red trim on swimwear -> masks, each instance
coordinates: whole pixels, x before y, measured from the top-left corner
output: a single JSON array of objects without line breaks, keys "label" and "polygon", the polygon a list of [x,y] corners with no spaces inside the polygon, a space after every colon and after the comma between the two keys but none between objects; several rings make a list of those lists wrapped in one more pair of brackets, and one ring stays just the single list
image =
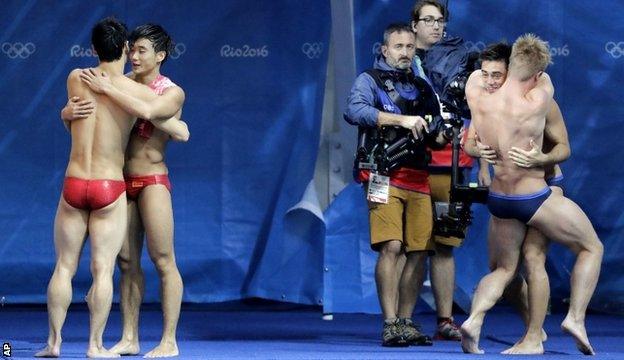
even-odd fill
[{"label": "red trim on swimwear", "polygon": [[134,176],[125,175],[125,183],[127,195],[128,199],[132,200],[136,200],[143,189],[148,186],[160,184],[165,186],[171,193],[171,184],[167,174],[156,174],[158,175]]}]

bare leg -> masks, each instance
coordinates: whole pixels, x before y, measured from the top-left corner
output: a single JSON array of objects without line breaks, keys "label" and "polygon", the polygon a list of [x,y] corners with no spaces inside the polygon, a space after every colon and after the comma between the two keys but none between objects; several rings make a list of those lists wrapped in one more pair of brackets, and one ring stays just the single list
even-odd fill
[{"label": "bare leg", "polygon": [[110,351],[121,355],[134,355],[139,354],[140,350],[138,330],[139,324],[139,314],[144,292],[144,276],[141,267],[141,257],[143,241],[143,231],[139,212],[137,202],[128,200],[128,230],[126,239],[116,260],[121,271],[120,294],[120,302],[123,324],[122,339],[110,349]]},{"label": "bare leg", "polygon": [[92,358],[113,357],[119,357],[119,355],[105,349],[103,345],[102,336],[108,317],[112,303],[113,287],[112,278],[115,260],[122,246],[127,230],[127,204],[125,194],[121,195],[114,203],[102,209],[92,211],[89,226],[91,242],[91,269],[93,281],[87,300],[90,312],[90,332],[87,356]]},{"label": "bare leg", "polygon": [[[406,261],[406,255],[403,251],[397,258],[396,271],[396,279],[401,279],[401,278]],[[398,315],[399,307],[399,297],[398,290],[394,293],[395,298],[396,308],[396,312]]]},{"label": "bare leg", "polygon": [[[504,291],[503,298],[515,307],[518,311],[526,327],[528,328],[530,323],[529,304],[528,291],[529,291],[527,283],[523,276],[518,272],[514,278]],[[492,243],[496,236],[491,234],[488,238],[489,260],[489,267],[492,272],[496,267],[496,259],[492,252],[496,247],[496,245]],[[532,233],[540,233],[532,228],[528,228],[527,234],[525,238],[525,243],[530,240]],[[541,341],[546,341],[547,337],[546,333],[542,328],[541,333]],[[542,267],[543,268],[547,243],[543,244],[544,248]],[[523,253],[526,253],[526,245],[523,249]],[[536,259],[535,261],[540,261]]]},{"label": "bare leg", "polygon": [[505,288],[516,274],[520,252],[520,248],[526,232],[526,226],[517,220],[492,217],[490,224],[495,229],[490,229],[490,235],[496,234],[497,239],[490,244],[497,245],[492,253],[497,260],[497,268],[481,280],[474,295],[470,316],[461,326],[462,338],[462,348],[465,353],[484,353],[478,346],[481,328],[485,314],[501,297]]},{"label": "bare leg", "polygon": [[381,245],[375,270],[375,276],[379,300],[383,315],[385,320],[393,319],[397,319],[397,312],[396,301],[398,289],[398,279],[396,272],[397,261],[402,251],[402,243],[397,240],[391,240]]},{"label": "bare leg", "polygon": [[452,316],[453,294],[455,286],[455,263],[453,255],[453,247],[441,244],[436,244],[436,254],[430,258],[431,283],[436,306],[437,316],[441,318],[449,318]]},{"label": "bare leg", "polygon": [[529,228],[525,240],[523,247],[523,253],[528,285],[528,300],[529,304],[528,309],[529,314],[527,324],[527,331],[521,340],[512,347],[504,351],[503,354],[544,354],[543,343],[545,335],[543,328],[543,323],[546,315],[550,293],[548,276],[545,269],[545,264],[548,241],[539,231],[533,228]]},{"label": "bare leg", "polygon": [[179,318],[182,298],[183,284],[180,274],[176,265],[173,242],[173,216],[170,192],[162,185],[154,185],[144,189],[139,199],[139,206],[141,210],[141,215],[147,236],[147,244],[149,255],[156,267],[160,278],[161,292],[161,299],[163,314],[163,332],[160,344],[144,356],[146,357],[164,357],[177,356],[179,353],[176,340],[176,330]]},{"label": "bare leg", "polygon": [[419,294],[423,281],[425,267],[426,253],[425,251],[414,251],[406,254],[406,261],[399,285],[399,307],[398,318],[411,319]]},{"label": "bare leg", "polygon": [[571,295],[569,311],[561,326],[563,330],[571,334],[575,339],[578,349],[587,356],[595,353],[589,341],[584,324],[586,310],[598,280],[603,252],[603,247],[589,220],[582,210],[574,202],[554,192],[540,207],[529,223],[541,231],[547,238],[565,245],[577,255],[571,278]]},{"label": "bare leg", "polygon": [[47,295],[47,304],[49,323],[49,334],[46,347],[34,355],[38,357],[56,357],[60,356],[61,332],[72,297],[72,286],[71,281],[76,271],[81,253],[85,240],[89,215],[87,211],[77,209],[72,207],[61,197],[57,209],[54,227],[54,236],[56,256],[56,265],[48,286]]},{"label": "bare leg", "polygon": [[[517,309],[525,325],[528,326],[529,321],[528,300],[528,288],[525,280],[519,272],[516,275],[505,289],[502,297],[509,303]],[[497,244],[495,243],[497,239],[497,235],[493,233],[494,226],[492,226],[492,220],[490,217],[489,224],[488,245],[489,267],[490,271],[494,271],[497,267],[497,260],[496,256]]]}]

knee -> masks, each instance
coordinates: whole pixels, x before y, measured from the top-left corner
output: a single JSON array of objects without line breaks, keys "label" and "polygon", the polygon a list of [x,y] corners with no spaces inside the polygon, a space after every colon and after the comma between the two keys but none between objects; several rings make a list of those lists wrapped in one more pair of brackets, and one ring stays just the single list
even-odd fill
[{"label": "knee", "polygon": [[122,273],[127,274],[134,274],[141,273],[140,259],[135,259],[129,256],[120,254],[117,258],[117,262],[118,266]]},{"label": "knee", "polygon": [[76,273],[78,265],[77,261],[69,260],[65,259],[61,257],[57,262],[54,273],[59,276],[66,277],[72,279]]},{"label": "knee", "polygon": [[94,279],[102,277],[109,277],[112,279],[114,269],[113,262],[106,259],[92,258],[90,266],[91,272]]},{"label": "knee", "polygon": [[171,269],[176,268],[175,259],[172,253],[158,253],[156,254],[150,254],[150,257],[155,266],[156,270],[161,274],[168,273]]},{"label": "knee", "polygon": [[427,251],[413,251],[406,254],[407,260],[407,261],[416,262],[423,262],[427,257]]},{"label": "knee", "polygon": [[431,258],[434,260],[443,260],[448,259],[453,257],[453,247],[447,245],[441,244],[436,244],[435,253],[435,255]]},{"label": "knee", "polygon": [[602,258],[604,251],[604,247],[602,243],[596,236],[595,242],[594,240],[592,243],[591,248],[590,250],[598,256]]},{"label": "knee", "polygon": [[401,242],[397,241],[387,241],[381,248],[379,254],[380,257],[385,258],[390,258],[395,259],[399,257],[401,255],[402,251],[402,246]]},{"label": "knee", "polygon": [[596,237],[584,243],[577,245],[577,251],[575,251],[579,256],[581,252],[588,253],[595,256],[602,258],[604,251],[603,245],[600,240]]},{"label": "knee", "polygon": [[488,263],[488,267],[490,271],[491,272],[497,269],[497,264],[495,260],[491,259],[489,259]]},{"label": "knee", "polygon": [[528,250],[525,250],[523,255],[524,259],[523,263],[527,272],[531,272],[538,271],[544,268],[545,264],[546,257],[545,253],[532,249]]}]

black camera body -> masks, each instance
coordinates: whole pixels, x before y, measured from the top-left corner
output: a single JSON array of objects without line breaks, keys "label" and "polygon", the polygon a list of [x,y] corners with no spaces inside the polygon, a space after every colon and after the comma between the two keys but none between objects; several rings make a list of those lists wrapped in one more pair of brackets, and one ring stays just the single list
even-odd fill
[{"label": "black camera body", "polygon": [[[416,140],[410,130],[399,126],[383,126],[371,128],[359,127],[358,144],[355,161],[355,169],[364,170],[373,170],[383,175],[387,175],[396,168],[402,166],[408,166],[418,168],[425,168],[430,160],[430,154],[426,152],[423,140]],[[425,154],[423,157],[423,150]]]}]

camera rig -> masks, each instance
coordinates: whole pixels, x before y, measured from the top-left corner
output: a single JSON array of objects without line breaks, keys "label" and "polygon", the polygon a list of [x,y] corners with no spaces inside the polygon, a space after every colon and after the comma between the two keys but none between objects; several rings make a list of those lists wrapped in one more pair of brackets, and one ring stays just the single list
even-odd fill
[{"label": "camera rig", "polygon": [[[442,236],[464,238],[467,228],[471,223],[473,218],[471,208],[471,203],[484,203],[487,201],[488,191],[487,187],[479,186],[465,185],[459,184],[459,162],[460,144],[459,133],[462,127],[463,123],[461,116],[461,110],[454,99],[453,103],[444,101],[443,104],[450,113],[452,117],[447,121],[452,127],[452,157],[451,178],[450,199],[450,203],[436,203],[434,207],[434,234]],[[463,84],[460,84],[463,98]]]},{"label": "camera rig", "polygon": [[383,126],[379,128],[370,128],[360,127],[358,135],[358,146],[355,161],[355,168],[361,170],[372,170],[384,175],[388,175],[391,171],[400,166],[407,164],[418,167],[424,168],[430,160],[430,156],[424,149],[425,147],[422,140],[416,140],[410,130],[399,126]]}]

